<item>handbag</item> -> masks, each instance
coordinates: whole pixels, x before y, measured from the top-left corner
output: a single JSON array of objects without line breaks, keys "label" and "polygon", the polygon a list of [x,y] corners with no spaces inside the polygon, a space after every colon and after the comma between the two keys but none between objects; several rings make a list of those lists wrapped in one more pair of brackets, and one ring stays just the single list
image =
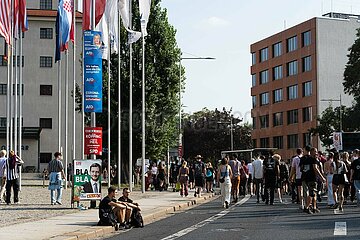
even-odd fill
[{"label": "handbag", "polygon": [[224,183],[225,181],[225,177],[223,177],[219,179],[220,184],[221,183]]}]

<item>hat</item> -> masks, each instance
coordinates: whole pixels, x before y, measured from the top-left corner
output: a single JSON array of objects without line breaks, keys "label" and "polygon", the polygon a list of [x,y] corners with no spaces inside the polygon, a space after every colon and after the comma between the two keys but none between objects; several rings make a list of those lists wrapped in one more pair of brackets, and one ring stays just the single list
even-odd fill
[{"label": "hat", "polygon": [[200,155],[198,155],[194,158],[197,159],[201,159],[204,158]]}]

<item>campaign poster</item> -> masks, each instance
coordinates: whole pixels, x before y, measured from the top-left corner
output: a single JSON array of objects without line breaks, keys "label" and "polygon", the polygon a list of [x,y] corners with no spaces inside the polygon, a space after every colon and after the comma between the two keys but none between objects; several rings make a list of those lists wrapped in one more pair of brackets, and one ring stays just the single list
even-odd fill
[{"label": "campaign poster", "polygon": [[102,41],[101,32],[95,31],[84,31],[84,112],[95,112],[102,113],[102,50],[101,52],[102,45]]},{"label": "campaign poster", "polygon": [[74,197],[73,202],[77,202],[85,200],[101,200],[102,194],[101,196],[102,167],[101,162],[102,164],[102,159],[85,159],[83,160],[74,160]]},{"label": "campaign poster", "polygon": [[102,155],[102,127],[85,127],[84,132],[85,133],[84,136],[85,136],[84,141],[85,146],[84,147],[84,154],[89,155],[89,154]]},{"label": "campaign poster", "polygon": [[333,145],[336,150],[339,151],[343,150],[342,134],[342,132],[334,132],[333,135]]}]

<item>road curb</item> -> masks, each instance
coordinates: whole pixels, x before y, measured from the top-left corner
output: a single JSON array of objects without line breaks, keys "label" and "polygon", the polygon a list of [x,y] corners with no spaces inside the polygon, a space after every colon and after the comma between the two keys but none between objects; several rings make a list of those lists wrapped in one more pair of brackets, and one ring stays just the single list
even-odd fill
[{"label": "road curb", "polygon": [[[142,217],[145,225],[152,223],[169,214],[179,211],[187,209],[196,205],[199,205],[209,201],[210,200],[219,196],[214,194],[210,194],[196,199],[190,199],[186,202],[181,204],[176,204],[171,207],[165,207],[162,209],[151,214]],[[90,226],[89,231],[83,232],[85,231],[77,231],[69,233],[63,234],[64,235],[52,238],[52,240],[90,240],[95,238],[102,237],[105,235],[115,232],[114,228],[110,226]]]}]

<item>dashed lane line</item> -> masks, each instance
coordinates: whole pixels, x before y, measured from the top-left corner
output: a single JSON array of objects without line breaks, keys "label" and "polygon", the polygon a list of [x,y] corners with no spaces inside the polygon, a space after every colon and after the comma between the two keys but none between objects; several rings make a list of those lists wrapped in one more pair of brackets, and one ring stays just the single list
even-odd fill
[{"label": "dashed lane line", "polygon": [[182,230],[178,232],[167,237],[160,239],[163,240],[173,240],[181,237],[187,234],[204,226],[222,217],[223,217],[230,212],[231,208],[234,208],[235,206],[244,204],[250,197],[251,196],[246,196],[240,201],[232,206],[228,209],[224,210],[217,214],[192,226]]}]

